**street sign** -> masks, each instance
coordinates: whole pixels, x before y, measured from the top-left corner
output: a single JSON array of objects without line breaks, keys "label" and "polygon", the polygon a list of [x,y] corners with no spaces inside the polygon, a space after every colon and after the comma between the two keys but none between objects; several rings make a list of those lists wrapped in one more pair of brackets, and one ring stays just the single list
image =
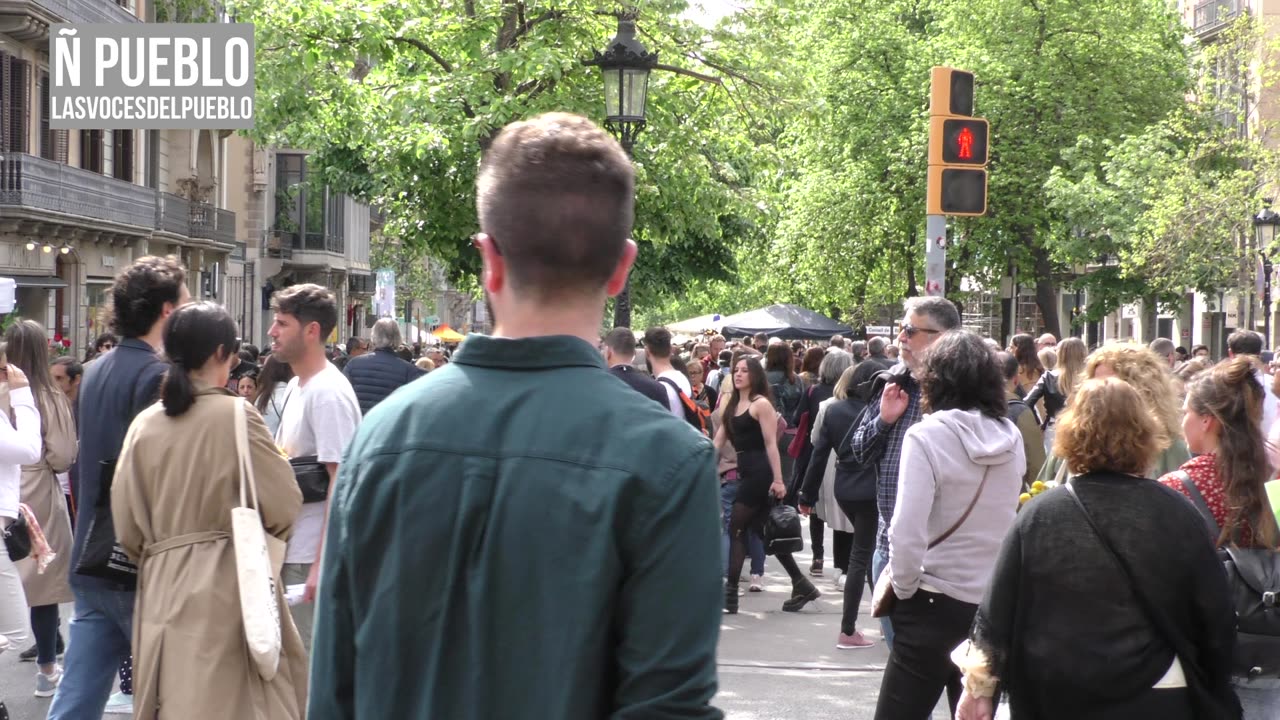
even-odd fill
[{"label": "street sign", "polygon": [[892,334],[892,330],[890,326],[866,326],[866,334],[869,336],[876,336],[887,337]]}]

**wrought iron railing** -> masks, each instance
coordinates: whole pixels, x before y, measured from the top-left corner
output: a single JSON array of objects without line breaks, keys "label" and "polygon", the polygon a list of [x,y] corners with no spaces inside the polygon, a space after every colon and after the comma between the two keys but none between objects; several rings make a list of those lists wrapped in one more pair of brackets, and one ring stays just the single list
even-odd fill
[{"label": "wrought iron railing", "polygon": [[345,254],[345,238],[341,235],[325,235],[325,246],[327,251],[339,254]]},{"label": "wrought iron railing", "polygon": [[34,208],[150,229],[157,225],[157,194],[155,190],[57,162],[20,153],[4,153],[0,159],[0,205],[14,205]]},{"label": "wrought iron railing", "polygon": [[191,204],[189,200],[171,193],[163,192],[157,194],[157,216],[156,229],[180,235],[186,235],[190,232],[191,216]]},{"label": "wrought iron railing", "polygon": [[1226,25],[1235,17],[1240,14],[1243,8],[1243,0],[1205,0],[1194,7],[1194,30],[1198,35],[1214,31]]},{"label": "wrought iron railing", "polygon": [[190,218],[190,237],[208,239],[225,244],[231,244],[235,242],[235,214],[231,211],[217,208],[208,203],[201,202],[192,204]]},{"label": "wrought iron railing", "polygon": [[35,4],[62,18],[68,23],[136,23],[141,21],[134,12],[122,6],[113,0],[34,0]]}]

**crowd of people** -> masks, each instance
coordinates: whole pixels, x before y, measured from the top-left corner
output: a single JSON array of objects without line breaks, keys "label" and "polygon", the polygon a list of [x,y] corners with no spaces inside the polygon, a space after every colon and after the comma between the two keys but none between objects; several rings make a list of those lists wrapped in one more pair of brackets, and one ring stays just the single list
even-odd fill
[{"label": "crowd of people", "polygon": [[[552,113],[506,127],[485,152],[477,186],[482,283],[496,322],[493,336],[472,335],[454,352],[412,360],[392,318],[338,352],[325,345],[340,320],[333,292],[305,283],[275,293],[268,351],[242,345],[229,312],[213,302],[191,302],[185,269],[173,258],[142,257],[120,273],[111,289],[114,335],[101,338],[85,363],[48,355],[45,329],[29,319],[11,324],[3,340],[0,438],[0,517],[6,536],[29,535],[30,553],[0,553],[0,652],[25,647],[52,720],[95,718],[106,709],[149,719],[722,717],[713,704],[720,623],[762,589],[766,553],[775,555],[792,585],[782,610],[799,613],[822,594],[816,582],[830,567],[843,601],[836,648],[889,647],[875,717],[926,720],[944,693],[959,720],[990,720],[1003,702],[1016,718],[1275,718],[1280,711],[1280,635],[1271,616],[1276,590],[1239,582],[1251,564],[1274,569],[1280,532],[1263,487],[1280,466],[1280,406],[1259,335],[1243,331],[1229,338],[1229,357],[1216,365],[1165,340],[1088,348],[1077,338],[1014,336],[1006,348],[962,328],[956,306],[941,297],[908,299],[897,337],[790,342],[761,335],[675,345],[667,328],[600,330],[605,299],[621,292],[638,249],[631,239],[635,170],[616,140],[582,117]],[[801,569],[791,544],[766,544],[765,519],[786,505],[807,516],[814,561]],[[253,603],[241,512],[258,518],[270,582]],[[76,604],[64,646],[58,609]],[[869,589],[874,619],[860,612]]]}]

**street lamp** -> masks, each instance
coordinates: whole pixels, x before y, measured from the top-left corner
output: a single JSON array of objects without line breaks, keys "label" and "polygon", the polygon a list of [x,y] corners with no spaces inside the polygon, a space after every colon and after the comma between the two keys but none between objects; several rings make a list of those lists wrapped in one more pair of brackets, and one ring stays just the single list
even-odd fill
[{"label": "street lamp", "polygon": [[[631,158],[635,139],[646,124],[647,91],[650,73],[657,63],[657,52],[650,53],[636,37],[635,13],[620,13],[618,17],[617,34],[603,52],[596,52],[591,60],[584,61],[584,65],[600,67],[604,88],[606,129],[614,135]],[[615,327],[630,327],[631,311],[629,280],[615,300]]]},{"label": "street lamp", "polygon": [[1272,264],[1270,256],[1272,243],[1275,239],[1277,228],[1280,224],[1280,215],[1271,209],[1272,199],[1267,197],[1264,201],[1264,209],[1253,218],[1257,248],[1261,256],[1262,268],[1262,300],[1264,308],[1264,323],[1265,343],[1266,347],[1271,347],[1271,284]]}]

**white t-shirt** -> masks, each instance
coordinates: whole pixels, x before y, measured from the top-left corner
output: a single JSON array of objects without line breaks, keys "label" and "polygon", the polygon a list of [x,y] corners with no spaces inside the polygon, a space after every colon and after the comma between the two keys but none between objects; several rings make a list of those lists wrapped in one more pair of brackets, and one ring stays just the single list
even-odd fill
[{"label": "white t-shirt", "polygon": [[[658,375],[658,379],[665,378],[675,383],[686,396],[692,396],[691,384],[684,374],[674,368]],[[670,410],[677,418],[684,419],[685,417],[683,404],[677,392],[667,383],[661,383],[667,392]]]},{"label": "white t-shirt", "polygon": [[[338,463],[355,433],[362,416],[356,396],[349,381],[333,363],[326,363],[326,367],[301,386],[297,377],[290,379],[276,436],[277,442],[291,458],[315,455],[321,463]],[[285,562],[293,564],[308,564],[317,561],[326,504],[321,502],[303,504],[288,545]]]}]

